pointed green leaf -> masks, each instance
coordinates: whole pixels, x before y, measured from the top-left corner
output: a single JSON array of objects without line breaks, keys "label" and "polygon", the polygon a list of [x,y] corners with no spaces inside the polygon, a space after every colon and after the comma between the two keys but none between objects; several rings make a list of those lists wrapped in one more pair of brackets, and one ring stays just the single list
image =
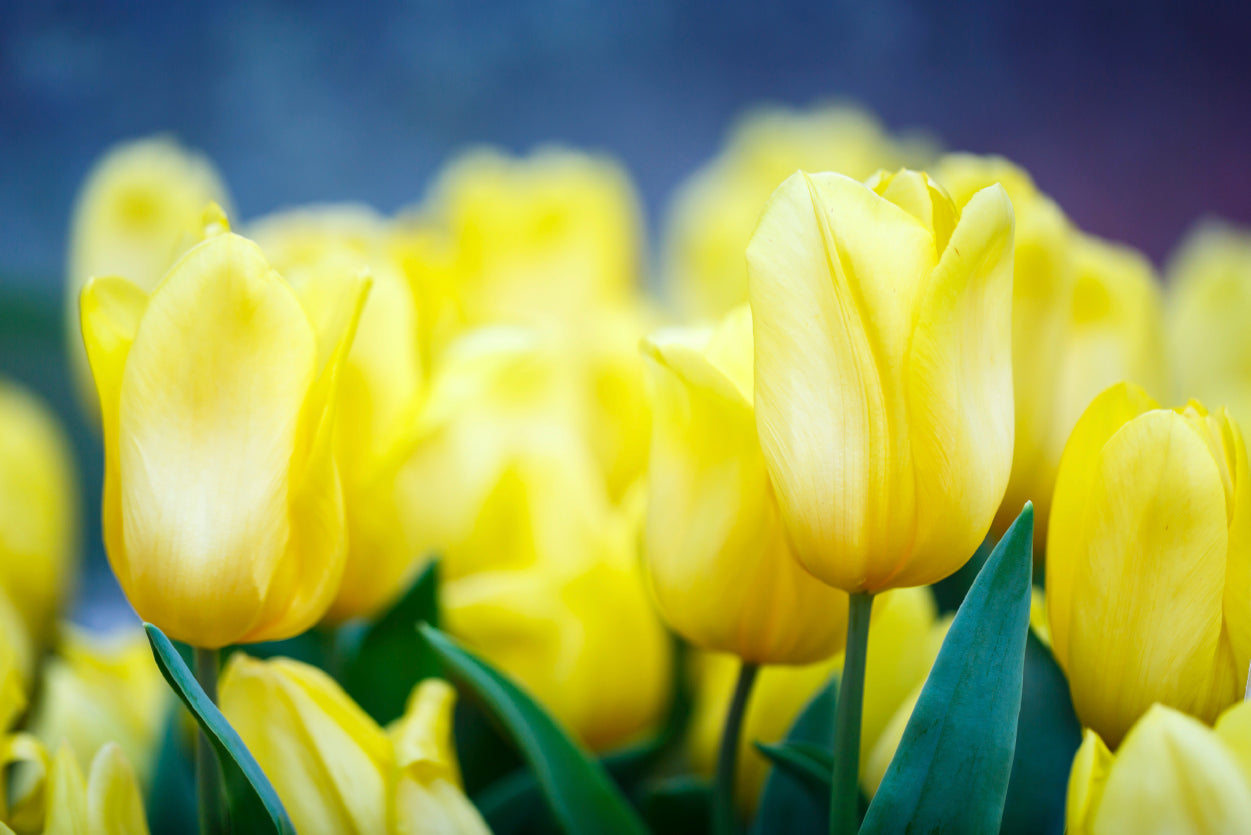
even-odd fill
[{"label": "pointed green leaf", "polygon": [[157,664],[166,680],[179,698],[192,714],[216,751],[230,813],[231,831],[238,833],[277,833],[281,835],[295,835],[295,829],[272,786],[234,729],[208,697],[172,643],[159,628],[151,624],[144,624]]},{"label": "pointed green leaf", "polygon": [[646,831],[641,821],[601,766],[568,737],[548,714],[514,683],[460,647],[443,633],[427,624],[420,624],[417,630],[440,659],[446,674],[466,691],[479,699],[512,739],[531,768],[555,817],[563,830],[570,835],[593,832],[605,835],[643,835]]},{"label": "pointed green leaf", "polygon": [[832,776],[832,756],[830,752],[809,743],[796,742],[779,745],[770,745],[758,742],[754,744],[763,756],[769,759],[779,772],[793,779],[796,783],[804,788],[814,800],[829,796]]},{"label": "pointed green leaf", "polygon": [[[817,798],[789,775],[776,768],[771,770],[764,786],[752,830],[755,835],[770,833],[799,833],[824,831],[829,817],[829,793]],[[784,740],[784,744],[808,743],[832,752],[834,737],[834,721],[839,683],[837,674],[810,699],[793,723]]]},{"label": "pointed green leaf", "polygon": [[1013,762],[1022,693],[1024,656],[1029,619],[1033,526],[1033,506],[1028,504],[986,562],[957,613],[917,703],[898,748],[864,820],[862,833],[894,833],[922,827],[929,832],[994,833],[999,830]]},{"label": "pointed green leaf", "polygon": [[346,691],[375,721],[384,726],[403,715],[407,700],[413,688],[422,679],[440,675],[439,661],[417,634],[414,627],[423,622],[438,626],[438,563],[432,560],[408,589],[385,614],[364,629],[357,647],[344,666],[341,682]]}]

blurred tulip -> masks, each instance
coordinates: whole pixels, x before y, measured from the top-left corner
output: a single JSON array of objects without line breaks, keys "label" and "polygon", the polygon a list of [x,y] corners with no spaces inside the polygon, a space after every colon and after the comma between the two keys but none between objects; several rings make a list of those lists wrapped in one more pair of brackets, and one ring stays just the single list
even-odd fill
[{"label": "blurred tulip", "polygon": [[1183,398],[1194,397],[1203,402],[1228,406],[1236,419],[1245,422],[1251,419],[1251,331],[1246,324],[1251,314],[1251,232],[1219,223],[1206,223],[1191,233],[1179,248],[1168,267],[1168,314],[1170,359],[1175,378],[1175,393]]},{"label": "blurred tulip", "polygon": [[444,681],[427,680],[415,689],[405,713],[389,735],[362,711],[329,676],[317,668],[283,657],[261,662],[237,652],[228,663],[219,687],[221,708],[275,788],[299,833],[347,833],[488,832],[485,825],[461,790],[450,730],[454,693]]},{"label": "blurred tulip", "polygon": [[420,314],[413,291],[388,248],[385,224],[366,208],[325,206],[279,213],[254,223],[250,231],[274,268],[288,280],[305,303],[313,323],[332,321],[339,311],[334,277],[368,272],[373,282],[355,337],[340,374],[335,431],[335,451],[341,479],[348,530],[348,557],[338,593],[326,616],[334,621],[373,614],[387,607],[408,584],[423,557],[417,544],[410,539],[403,519],[413,511],[414,497],[398,476],[410,452],[423,395],[424,372],[420,346]]},{"label": "blurred tulip", "polygon": [[198,239],[202,211],[210,201],[228,205],[228,193],[209,159],[186,149],[170,137],[158,136],[117,144],[96,162],[77,196],[70,225],[65,303],[66,327],[71,365],[84,406],[98,418],[98,404],[79,327],[79,302],[82,288],[94,276],[123,275],[145,292],[153,289],[182,252]]},{"label": "blurred tulip", "polygon": [[748,300],[748,284],[743,255],[770,194],[796,170],[835,171],[861,181],[879,170],[924,164],[934,153],[925,140],[891,137],[872,115],[852,105],[822,105],[805,110],[769,107],[748,112],[733,129],[720,153],[679,186],[665,222],[664,268],[670,291],[681,310],[702,317],[717,317]]},{"label": "blurred tulip", "polygon": [[110,743],[99,749],[92,759],[89,774],[85,779],[73,752],[66,746],[61,747],[52,761],[45,792],[47,808],[43,832],[47,835],[86,833],[93,835],[145,835],[149,832],[142,797],[133,771],[120,746]]},{"label": "blurred tulip", "polygon": [[[873,661],[867,668],[861,745],[862,783],[869,779],[871,763],[868,756],[902,704],[925,680],[947,629],[948,619],[939,620],[933,598],[928,589],[903,589],[886,594],[875,602],[868,650]],[[745,812],[754,808],[769,772],[769,763],[753,748],[756,741],[772,744],[780,742],[807,703],[842,668],[842,656],[806,666],[771,666],[763,668],[758,675],[743,727],[735,795]],[[697,658],[697,685],[690,734],[691,758],[697,771],[712,775],[725,713],[732,693],[737,666],[729,655],[707,654]]]},{"label": "blurred tulip", "polygon": [[332,452],[335,382],[347,352],[369,282],[349,274],[334,276],[335,287],[318,291],[339,301],[315,309],[337,311],[336,317],[319,317],[268,264],[257,245],[217,226],[217,231],[182,257],[150,294],[120,278],[94,278],[83,290],[82,326],[102,405],[105,444],[104,537],[111,565],[135,611],[176,639],[204,648],[295,636],[318,621],[335,598],[346,557],[346,530],[341,487]]},{"label": "blurred tulip", "polygon": [[1011,465],[1013,429],[1011,334],[1013,211],[1002,187],[983,188],[960,209],[926,174],[905,170],[861,184],[839,174],[794,174],[775,192],[747,251],[755,340],[755,406],[761,443],[796,558],[819,579],[851,593],[868,593],[935,582],[961,567],[984,538],[1002,498]]},{"label": "blurred tulip", "polygon": [[1152,703],[1159,702],[1209,722],[1241,696],[1251,661],[1251,481],[1243,435],[1224,409],[1211,416],[1194,402],[1179,410],[1162,409],[1137,386],[1122,383],[1100,394],[1082,416],[1066,446],[1058,474],[1050,526],[1046,586],[1053,652],[1067,675],[1078,718],[1114,747]]},{"label": "blurred tulip", "polygon": [[809,664],[841,650],[846,637],[847,595],[821,583],[801,568],[791,555],[757,436],[752,401],[752,321],[745,305],[730,313],[715,329],[670,329],[653,334],[644,349],[650,359],[654,415],[649,475],[645,552],[650,585],[665,621],[681,635],[705,650],[733,653],[749,663]]},{"label": "blurred tulip", "polygon": [[31,394],[12,384],[0,381],[0,590],[20,616],[31,639],[39,645],[45,642],[74,582],[79,544],[79,512],[78,491],[68,441],[52,413]]},{"label": "blurred tulip", "polygon": [[1087,730],[1070,774],[1065,828],[1069,835],[1098,835],[1124,833],[1147,835],[1184,832],[1204,835],[1245,831],[1251,816],[1251,783],[1241,764],[1251,753],[1251,742],[1245,735],[1222,730],[1226,722],[1242,725],[1251,706],[1243,702],[1227,712],[1215,730],[1180,712],[1158,704],[1151,707],[1133,727],[1114,755],[1093,730]]}]

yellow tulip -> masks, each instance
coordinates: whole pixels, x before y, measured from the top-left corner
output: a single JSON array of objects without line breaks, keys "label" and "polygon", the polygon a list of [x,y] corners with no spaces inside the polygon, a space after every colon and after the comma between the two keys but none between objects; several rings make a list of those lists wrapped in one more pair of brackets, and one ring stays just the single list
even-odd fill
[{"label": "yellow tulip", "polygon": [[481,833],[489,831],[462,791],[450,733],[454,691],[444,681],[426,680],[414,690],[404,715],[388,733],[363,712],[330,677],[315,667],[281,657],[262,662],[237,652],[228,663],[219,687],[221,708],[271,782],[297,830],[302,833],[406,833],[429,832]]},{"label": "yellow tulip", "polygon": [[32,395],[15,385],[0,381],[0,588],[20,616],[35,643],[44,643],[71,588],[76,570],[79,535],[79,511],[78,494],[68,441],[52,413]]},{"label": "yellow tulip", "polygon": [[1197,402],[1177,410],[1162,409],[1137,386],[1120,383],[1097,397],[1077,424],[1061,459],[1050,524],[1046,583],[1053,652],[1067,675],[1078,718],[1114,747],[1151,704],[1159,702],[1209,722],[1241,696],[1251,658],[1251,484],[1245,446],[1238,427],[1223,409],[1210,416]]},{"label": "yellow tulip", "polygon": [[409,583],[423,556],[416,542],[411,541],[404,519],[414,511],[415,497],[398,475],[410,452],[424,389],[424,371],[420,343],[420,315],[412,289],[389,250],[384,222],[366,208],[325,206],[280,213],[257,221],[249,230],[272,264],[308,303],[312,320],[328,319],[339,313],[332,277],[368,271],[373,282],[354,340],[341,371],[335,433],[335,451],[341,477],[348,530],[348,557],[339,591],[326,616],[333,621],[371,615],[387,606]]},{"label": "yellow tulip", "polygon": [[109,150],[93,167],[77,196],[70,225],[65,304],[66,328],[71,365],[83,402],[94,415],[98,415],[96,397],[79,328],[79,299],[86,282],[93,276],[123,275],[146,292],[153,289],[181,253],[197,240],[202,212],[207,203],[229,204],[227,192],[210,160],[183,147],[170,137],[158,136],[118,144]]},{"label": "yellow tulip", "polygon": [[841,175],[796,173],[781,185],[769,202],[747,252],[755,342],[755,407],[761,443],[796,557],[817,578],[852,594],[933,583],[961,567],[985,536],[1001,501],[1011,465],[1013,433],[1011,334],[1013,209],[1002,187],[992,186],[980,191],[961,208],[926,174],[905,170],[861,184]]},{"label": "yellow tulip", "polygon": [[669,290],[682,310],[703,317],[716,317],[747,301],[748,293],[743,254],[770,194],[795,170],[836,171],[861,180],[880,170],[924,163],[933,153],[924,140],[891,137],[871,114],[849,105],[822,105],[804,110],[768,106],[748,112],[732,130],[722,151],[679,186],[665,221],[664,267]]},{"label": "yellow tulip", "polygon": [[[902,704],[924,683],[949,625],[949,619],[938,619],[933,597],[926,588],[894,590],[875,602],[869,639],[870,663],[867,668],[861,743],[862,783],[868,791],[875,787],[870,756]],[[754,748],[753,742],[780,743],[805,705],[842,666],[842,655],[806,666],[768,666],[759,672],[744,721],[737,768],[735,796],[745,812],[755,807],[771,766]],[[697,683],[689,741],[692,762],[698,772],[712,776],[720,738],[738,667],[731,655],[709,654],[697,658]]]},{"label": "yellow tulip", "polygon": [[671,329],[654,334],[644,346],[650,360],[654,416],[649,473],[645,552],[650,585],[664,618],[673,629],[704,650],[732,653],[751,663],[811,664],[841,649],[846,637],[847,595],[818,581],[801,568],[790,553],[757,435],[752,400],[752,321],[746,306],[733,310],[716,328]]},{"label": "yellow tulip", "polygon": [[1133,727],[1113,755],[1096,732],[1087,730],[1070,774],[1065,828],[1069,835],[1111,835],[1130,832],[1143,835],[1187,832],[1202,835],[1243,832],[1251,818],[1251,780],[1243,765],[1251,754],[1251,741],[1244,730],[1251,706],[1243,702],[1224,714],[1214,730],[1180,712],[1158,704],[1151,707]]},{"label": "yellow tulip", "polygon": [[1171,366],[1176,380],[1175,394],[1227,406],[1238,421],[1251,421],[1251,379],[1246,371],[1251,362],[1251,331],[1245,326],[1251,311],[1251,232],[1214,222],[1198,227],[1185,241],[1169,265],[1168,335]]},{"label": "yellow tulip", "polygon": [[45,835],[76,835],[81,832],[91,835],[147,835],[148,829],[142,797],[133,771],[120,747],[114,744],[107,744],[94,755],[88,775],[85,779],[73,752],[67,747],[62,747],[53,759],[44,792],[47,804],[45,821],[42,831]]},{"label": "yellow tulip", "polygon": [[149,783],[163,726],[169,691],[154,661],[145,633],[136,629],[109,636],[95,636],[71,626],[65,626],[56,653],[43,661],[41,688],[26,729],[53,751],[67,744],[81,762],[87,762],[107,743],[116,743],[126,755],[142,786]]},{"label": "yellow tulip", "polygon": [[206,648],[290,637],[317,623],[335,597],[347,553],[342,491],[332,453],[335,384],[369,282],[349,274],[334,276],[338,316],[315,319],[290,286],[267,263],[257,245],[220,229],[181,258],[150,294],[121,278],[95,278],[83,289],[82,328],[101,401],[105,441],[104,538],[111,565],[135,611],[175,639]]}]

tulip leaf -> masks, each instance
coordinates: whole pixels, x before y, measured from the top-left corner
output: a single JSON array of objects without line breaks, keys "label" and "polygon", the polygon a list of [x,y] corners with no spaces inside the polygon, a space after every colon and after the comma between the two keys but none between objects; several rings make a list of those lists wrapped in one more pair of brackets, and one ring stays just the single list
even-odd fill
[{"label": "tulip leaf", "polygon": [[755,747],[782,773],[793,779],[808,792],[813,799],[829,796],[833,765],[831,752],[810,743],[797,742],[779,745],[772,745],[756,742]]},{"label": "tulip leaf", "polygon": [[206,694],[168,637],[153,624],[144,624],[156,662],[168,684],[194,717],[216,751],[230,813],[231,832],[246,833],[277,833],[281,835],[295,835],[295,829],[274,789],[237,733]]},{"label": "tulip leaf", "polygon": [[[770,772],[763,789],[752,831],[758,835],[766,833],[801,833],[825,831],[829,815],[829,791],[820,797],[816,797],[780,768],[774,768]],[[839,683],[838,677],[834,676],[809,701],[794,721],[784,740],[783,745],[805,743],[832,751],[834,736],[834,721]]]},{"label": "tulip leaf", "polygon": [[440,675],[439,661],[417,634],[414,627],[422,622],[438,626],[438,563],[432,560],[420,574],[402,597],[384,614],[364,629],[359,638],[359,643],[344,665],[341,682],[345,690],[375,721],[384,726],[402,716],[411,691],[422,679]]},{"label": "tulip leaf", "polygon": [[931,832],[994,833],[999,831],[1013,763],[1022,698],[1024,662],[1029,621],[1033,526],[1033,506],[1027,505],[987,561],[958,610],[907,725],[895,755],[870,806],[861,830],[865,834],[902,832],[919,827]]},{"label": "tulip leaf", "polygon": [[418,632],[439,658],[447,675],[484,704],[517,746],[532,770],[559,825],[569,835],[592,832],[604,835],[643,835],[646,829],[621,792],[612,782],[605,770],[564,733],[550,716],[514,683],[459,646],[443,633],[428,624],[420,624]]},{"label": "tulip leaf", "polygon": [[640,805],[644,817],[653,835],[705,835],[709,832],[711,819],[712,788],[706,780],[692,775],[679,775],[655,782],[643,790]]}]

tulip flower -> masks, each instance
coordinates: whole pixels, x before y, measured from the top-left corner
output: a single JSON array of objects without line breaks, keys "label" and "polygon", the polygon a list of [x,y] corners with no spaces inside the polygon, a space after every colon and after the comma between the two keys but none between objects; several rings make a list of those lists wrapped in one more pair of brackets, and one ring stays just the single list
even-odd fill
[{"label": "tulip flower", "polygon": [[1244,831],[1251,816],[1251,776],[1246,767],[1251,758],[1251,737],[1247,732],[1251,706],[1242,702],[1225,713],[1214,729],[1180,712],[1159,704],[1152,706],[1132,728],[1114,755],[1095,731],[1087,730],[1070,774],[1066,815],[1066,831],[1071,835],[1099,835],[1131,832],[1146,835],[1184,832],[1203,835]]},{"label": "tulip flower", "polygon": [[748,300],[748,283],[743,254],[770,194],[795,170],[834,171],[862,180],[878,170],[923,164],[934,154],[927,141],[914,137],[892,137],[872,114],[849,105],[821,105],[807,109],[768,107],[747,112],[730,133],[721,152],[680,185],[665,218],[664,269],[668,289],[680,309],[701,317],[718,317]]},{"label": "tulip flower", "polygon": [[89,773],[85,779],[71,749],[63,746],[53,759],[44,790],[47,806],[43,831],[49,835],[56,833],[91,833],[95,835],[147,835],[148,829],[142,798],[135,775],[120,746],[108,744],[99,749],[92,760]]},{"label": "tulip flower", "polygon": [[296,293],[268,264],[257,245],[216,225],[215,232],[180,259],[150,294],[122,278],[95,278],[82,291],[82,329],[100,397],[105,446],[104,537],[110,563],[135,611],[174,638],[208,650],[233,643],[283,639],[298,634],[318,621],[335,598],[347,553],[341,486],[332,453],[335,384],[369,282],[350,273],[334,276],[337,316],[314,318]]},{"label": "tulip flower", "polygon": [[56,618],[72,586],[77,563],[79,536],[78,488],[75,481],[69,443],[53,414],[32,395],[15,385],[0,381],[0,590],[20,616],[32,640],[39,645],[48,639]]},{"label": "tulip flower", "polygon": [[1219,223],[1206,223],[1190,234],[1172,259],[1168,269],[1168,329],[1170,358],[1178,395],[1226,405],[1240,422],[1251,420],[1251,380],[1245,372],[1251,360],[1251,331],[1245,326],[1251,311],[1251,232]]},{"label": "tulip flower", "polygon": [[83,404],[96,416],[97,401],[79,327],[79,297],[87,281],[94,276],[122,275],[145,291],[151,291],[182,252],[198,240],[202,210],[210,202],[228,205],[228,194],[210,159],[185,148],[169,137],[157,136],[115,145],[93,166],[76,199],[70,224],[65,303],[66,328],[71,365]]},{"label": "tulip flower", "polygon": [[1079,420],[1061,458],[1050,524],[1046,587],[1053,651],[1068,680],[1078,718],[1114,747],[1153,703],[1161,703],[1209,722],[1242,695],[1251,658],[1251,496],[1246,448],[1237,425],[1222,408],[1212,415],[1193,401],[1183,409],[1164,410],[1138,386],[1120,383],[1098,396]]},{"label": "tulip flower", "polygon": [[846,629],[846,595],[821,583],[802,569],[790,553],[755,428],[752,400],[752,327],[750,311],[744,306],[730,313],[716,329],[671,329],[654,334],[645,346],[651,372],[654,418],[649,472],[645,551],[650,585],[667,624],[704,650],[733,653],[748,663],[811,664],[841,649]]},{"label": "tulip flower", "polygon": [[274,215],[253,224],[250,231],[272,264],[308,303],[313,321],[337,314],[334,292],[333,276],[369,271],[373,284],[341,373],[334,446],[343,489],[348,532],[348,555],[339,591],[326,616],[333,621],[374,614],[386,608],[407,586],[424,556],[405,523],[418,499],[398,476],[411,451],[424,391],[424,365],[420,350],[419,313],[412,288],[388,250],[383,222],[366,209],[348,206],[311,208]]},{"label": "tulip flower", "polygon": [[412,693],[405,714],[387,733],[365,714],[330,677],[317,668],[289,659],[255,660],[241,653],[231,657],[221,680],[221,709],[268,777],[298,831],[307,835],[319,833],[414,833],[431,831],[465,833],[488,833],[487,827],[462,791],[450,731],[455,692],[440,680],[424,680]]},{"label": "tulip flower", "polygon": [[926,174],[905,170],[861,184],[842,175],[797,173],[786,180],[770,200],[747,252],[755,341],[755,408],[760,440],[796,557],[815,577],[851,593],[869,593],[936,582],[961,567],[984,538],[1001,500],[1011,464],[1013,423],[1010,325],[1014,212],[1002,187],[983,188],[961,208]]}]

